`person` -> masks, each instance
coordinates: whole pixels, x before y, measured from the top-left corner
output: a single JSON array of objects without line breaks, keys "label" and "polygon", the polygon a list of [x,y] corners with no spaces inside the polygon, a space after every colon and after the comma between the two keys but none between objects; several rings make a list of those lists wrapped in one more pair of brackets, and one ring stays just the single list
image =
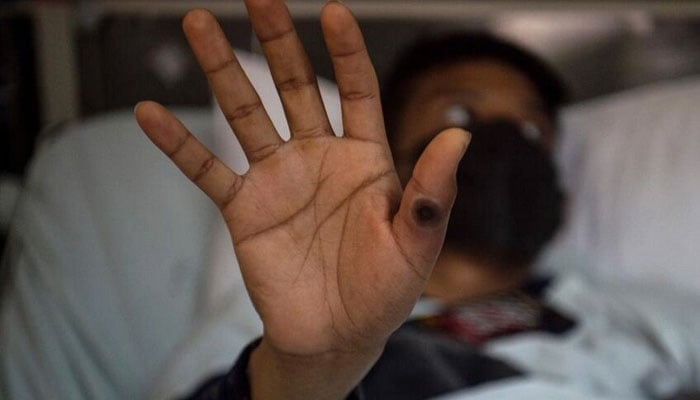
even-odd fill
[{"label": "person", "polygon": [[[378,359],[391,333],[404,321],[420,294],[456,301],[453,288],[441,288],[450,269],[451,246],[441,253],[435,280],[428,276],[439,251],[455,189],[455,170],[469,138],[461,129],[449,129],[436,136],[424,150],[426,138],[409,133],[401,135],[415,142],[398,142],[396,156],[405,163],[398,168],[404,184],[403,193],[391,160],[382,119],[378,85],[358,29],[349,12],[339,4],[328,4],[321,13],[324,34],[334,66],[343,105],[345,138],[332,138],[312,73],[283,5],[275,2],[248,2],[250,16],[268,60],[289,120],[292,140],[281,142],[213,17],[202,9],[188,13],[183,24],[186,35],[252,165],[244,176],[235,175],[191,136],[167,111],[153,103],[140,103],[135,110],[138,122],[150,138],[218,205],[228,223],[247,287],[263,322],[265,334],[250,357],[251,389],[254,397],[294,392],[317,399],[315,384],[323,382],[323,392],[334,397],[344,396]],[[515,109],[552,130],[551,115],[544,112],[546,102],[525,75],[498,61],[484,69],[497,79],[510,78],[523,93],[525,107],[514,100]],[[478,264],[502,263],[493,256],[502,250],[495,247],[493,252],[478,255]],[[518,270],[530,255],[515,252],[508,259]],[[279,268],[264,256],[284,257],[290,264]],[[497,364],[495,375],[512,376],[514,370]],[[328,365],[338,363],[343,367],[328,377]],[[308,387],[288,387],[289,382],[308,382]],[[408,160],[406,154],[415,155],[417,143],[422,156]],[[416,126],[420,135],[436,130]],[[460,287],[461,295],[475,293],[468,288]],[[410,180],[407,163],[415,164]],[[480,264],[474,270],[495,270]],[[471,249],[486,248],[477,242]],[[403,113],[410,115],[410,102]],[[420,87],[420,79],[410,79]],[[282,205],[272,199],[285,199]]]},{"label": "person", "polygon": [[[362,398],[426,398],[482,383],[524,374],[520,369],[475,350],[474,345],[495,336],[530,329],[569,330],[573,321],[537,304],[535,318],[489,332],[467,330],[466,343],[425,330],[423,322],[404,324],[420,297],[455,306],[473,298],[518,291],[515,296],[496,298],[507,304],[519,297],[535,255],[556,229],[560,218],[562,198],[550,160],[558,98],[535,63],[518,67],[497,55],[438,63],[439,53],[426,58],[435,63],[408,72],[386,107],[390,141],[386,138],[377,81],[358,28],[347,7],[332,1],[322,9],[321,23],[337,79],[342,105],[345,137],[334,137],[324,114],[315,79],[282,1],[250,1],[245,2],[284,106],[292,135],[286,143],[279,138],[213,16],[202,9],[189,12],[183,22],[185,33],[210,82],[219,103],[250,161],[250,169],[240,176],[226,167],[162,106],[151,102],[140,103],[135,111],[138,122],[150,139],[219,207],[228,226],[246,286],[265,329],[262,337],[245,349],[230,372],[206,383],[191,398],[317,399]],[[525,197],[505,207],[497,204],[503,191],[521,191]],[[516,309],[532,316],[531,298],[526,297]],[[449,126],[467,126],[474,138],[464,162],[459,163],[471,139],[465,130]],[[458,184],[464,194],[449,217]],[[551,328],[540,326],[542,314],[554,316]]]},{"label": "person", "polygon": [[558,183],[556,169],[551,157],[557,124],[558,110],[567,98],[565,86],[554,70],[534,55],[508,42],[483,32],[462,32],[425,38],[411,46],[395,64],[382,93],[388,138],[401,181],[406,184],[419,154],[436,133],[449,126],[461,126],[474,135],[469,157],[462,162],[457,176],[459,191],[448,228],[445,246],[441,252],[425,293],[446,303],[453,303],[518,288],[529,279],[532,265],[541,249],[552,237],[561,222],[564,198]]}]

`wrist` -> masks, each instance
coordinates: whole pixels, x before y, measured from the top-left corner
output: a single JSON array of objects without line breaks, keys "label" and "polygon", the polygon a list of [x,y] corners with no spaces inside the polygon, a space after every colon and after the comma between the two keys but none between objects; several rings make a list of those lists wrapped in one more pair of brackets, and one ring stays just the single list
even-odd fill
[{"label": "wrist", "polygon": [[250,383],[251,395],[252,400],[301,399],[324,399],[331,400],[344,399],[360,382],[380,356],[383,350],[383,345],[356,351],[339,352],[329,352],[313,355],[298,355],[279,352],[267,343],[264,338],[251,354],[248,367],[248,378]]}]

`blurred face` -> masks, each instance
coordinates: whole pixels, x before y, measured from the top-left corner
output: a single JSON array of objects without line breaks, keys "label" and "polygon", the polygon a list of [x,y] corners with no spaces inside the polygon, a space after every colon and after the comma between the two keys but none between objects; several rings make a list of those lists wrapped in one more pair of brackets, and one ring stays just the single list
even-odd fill
[{"label": "blurred face", "polygon": [[404,185],[411,176],[415,154],[440,129],[452,126],[463,126],[471,119],[476,118],[482,121],[507,118],[521,125],[524,133],[537,136],[537,143],[550,153],[554,137],[554,124],[547,115],[545,108],[534,86],[526,76],[516,69],[496,60],[481,60],[467,61],[435,68],[426,72],[414,83],[412,92],[404,107],[395,137],[394,151],[399,175]]},{"label": "blurred face", "polygon": [[467,127],[473,134],[472,142],[456,173],[458,192],[450,217],[445,239],[445,249],[456,252],[502,271],[520,269],[529,265],[545,243],[551,238],[560,223],[563,195],[558,185],[556,170],[551,158],[554,135],[554,126],[533,83],[520,71],[500,61],[483,59],[437,67],[424,73],[414,81],[401,113],[401,119],[397,124],[397,132],[393,132],[393,150],[398,172],[404,186],[408,181],[418,156],[430,139],[442,129],[452,126]]}]

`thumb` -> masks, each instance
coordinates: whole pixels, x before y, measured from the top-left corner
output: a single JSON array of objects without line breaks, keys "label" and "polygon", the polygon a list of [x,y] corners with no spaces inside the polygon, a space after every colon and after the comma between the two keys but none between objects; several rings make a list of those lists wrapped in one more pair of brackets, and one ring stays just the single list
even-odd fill
[{"label": "thumb", "polygon": [[442,247],[450,211],[457,193],[456,172],[460,161],[466,150],[472,135],[459,128],[451,128],[443,131],[434,138],[425,149],[415,165],[412,176],[405,188],[398,213],[394,216],[393,227],[398,244],[407,260],[422,276],[429,277],[437,257]]}]

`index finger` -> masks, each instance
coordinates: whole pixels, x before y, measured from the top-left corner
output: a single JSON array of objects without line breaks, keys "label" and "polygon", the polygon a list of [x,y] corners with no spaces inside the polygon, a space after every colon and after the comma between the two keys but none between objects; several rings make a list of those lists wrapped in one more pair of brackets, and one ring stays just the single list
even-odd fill
[{"label": "index finger", "polygon": [[183,29],[193,51],[208,80],[221,109],[239,141],[249,161],[253,163],[262,159],[276,150],[283,142],[277,133],[257,93],[240,65],[231,46],[216,19],[210,12],[204,9],[195,9],[188,12],[183,21]]}]

